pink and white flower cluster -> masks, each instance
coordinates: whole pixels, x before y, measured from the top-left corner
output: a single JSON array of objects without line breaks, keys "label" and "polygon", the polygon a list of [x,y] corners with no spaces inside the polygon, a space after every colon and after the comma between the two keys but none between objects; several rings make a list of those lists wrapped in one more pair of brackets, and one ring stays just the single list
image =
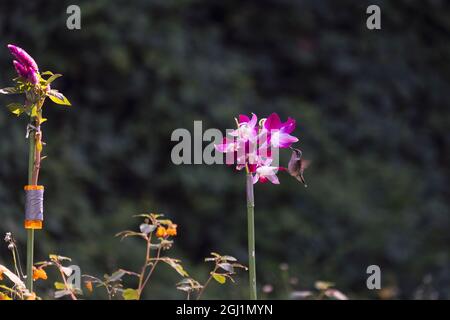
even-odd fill
[{"label": "pink and white flower cluster", "polygon": [[237,120],[238,128],[230,132],[228,136],[224,138],[222,144],[215,145],[216,150],[226,154],[226,163],[230,165],[235,164],[238,171],[244,168],[253,176],[253,183],[269,181],[274,184],[279,184],[279,180],[276,173],[280,170],[285,170],[285,168],[274,165],[279,161],[274,161],[278,154],[278,149],[283,148],[290,148],[292,144],[298,141],[296,137],[291,135],[296,126],[296,121],[289,117],[286,122],[281,122],[280,118],[276,113],[272,113],[268,118],[263,118],[258,122],[257,115],[253,114],[249,117],[241,114]]}]

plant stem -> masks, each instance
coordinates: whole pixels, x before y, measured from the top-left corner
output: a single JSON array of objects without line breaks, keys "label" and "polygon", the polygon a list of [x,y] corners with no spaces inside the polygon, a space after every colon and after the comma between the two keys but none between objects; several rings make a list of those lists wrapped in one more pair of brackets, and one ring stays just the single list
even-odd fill
[{"label": "plant stem", "polygon": [[210,271],[210,276],[202,287],[202,288],[199,293],[196,300],[200,300],[201,297],[206,288],[209,284],[213,277],[213,274],[216,272],[218,267],[216,263],[215,267],[211,273]]},{"label": "plant stem", "polygon": [[144,289],[152,274],[155,269],[157,264],[158,264],[160,258],[161,248],[162,247],[159,247],[157,252],[156,259],[155,257],[154,262],[144,282],[143,281],[141,292]]},{"label": "plant stem", "polygon": [[[42,133],[40,129],[40,120],[42,117],[42,108],[45,98],[41,98],[37,106],[37,116],[33,117],[30,117],[30,124],[34,125],[35,129],[29,131],[29,152],[28,175],[28,185],[38,185],[38,181],[41,159],[41,150],[36,147],[37,146],[36,139],[41,146],[42,144]],[[27,264],[26,271],[27,275],[26,282],[26,286],[29,291],[33,293],[33,268],[34,246],[34,229],[27,229]]]},{"label": "plant stem", "polygon": [[248,243],[249,265],[249,282],[250,296],[250,300],[257,300],[256,275],[256,270],[255,247],[255,239],[254,216],[254,191],[252,175],[251,173],[247,173],[246,178],[247,209],[248,229]]},{"label": "plant stem", "polygon": [[151,244],[152,234],[154,233],[150,233],[147,237],[146,248],[146,252],[144,264],[142,268],[141,272],[139,276],[138,292],[139,300],[143,289],[143,286],[142,286],[147,268],[150,257],[151,248]]},{"label": "plant stem", "polygon": [[[26,281],[26,286],[29,291],[33,293],[33,265],[34,243],[34,229],[27,229],[27,259],[26,272],[27,276]],[[32,130],[29,134],[29,153],[28,176],[28,184],[33,184],[33,176],[35,156],[35,134]]]},{"label": "plant stem", "polygon": [[78,300],[76,296],[71,288],[67,282],[67,281],[66,277],[62,268],[62,265],[58,264],[57,267],[58,268],[62,278],[64,284],[67,291],[68,290],[70,293],[71,299],[74,300]]}]

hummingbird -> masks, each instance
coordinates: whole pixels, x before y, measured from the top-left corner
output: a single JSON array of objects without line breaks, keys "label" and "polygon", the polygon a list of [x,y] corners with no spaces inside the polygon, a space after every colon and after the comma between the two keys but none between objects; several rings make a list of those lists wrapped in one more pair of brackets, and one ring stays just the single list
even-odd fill
[{"label": "hummingbird", "polygon": [[291,158],[288,164],[288,173],[299,181],[303,183],[306,188],[308,186],[307,185],[303,175],[305,169],[309,166],[310,162],[310,160],[303,159],[302,156],[302,152],[300,149],[296,149],[296,148],[291,147],[289,148],[293,151],[291,157]]}]

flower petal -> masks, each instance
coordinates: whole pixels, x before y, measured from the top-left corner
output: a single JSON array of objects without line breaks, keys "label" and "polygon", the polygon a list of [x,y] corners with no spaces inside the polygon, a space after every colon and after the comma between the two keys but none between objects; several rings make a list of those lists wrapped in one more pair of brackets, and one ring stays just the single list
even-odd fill
[{"label": "flower petal", "polygon": [[265,176],[271,183],[276,184],[280,184],[278,177],[275,175],[267,175],[269,176]]},{"label": "flower petal", "polygon": [[281,121],[277,113],[272,113],[267,119],[264,123],[264,126],[268,131],[281,128]]},{"label": "flower petal", "polygon": [[256,126],[258,119],[257,121],[257,116],[253,113],[252,112],[252,117],[250,121],[248,123],[248,127],[253,128]]},{"label": "flower petal", "polygon": [[295,130],[296,124],[296,123],[295,119],[289,117],[287,121],[286,122],[282,124],[281,129],[282,132],[287,133],[291,133]]},{"label": "flower petal", "polygon": [[246,115],[241,115],[243,114],[239,115],[239,123],[248,123],[250,120],[248,116]]},{"label": "flower petal", "polygon": [[286,148],[290,147],[293,143],[298,142],[299,139],[293,136],[286,133],[280,133],[279,137],[278,146],[281,148]]}]

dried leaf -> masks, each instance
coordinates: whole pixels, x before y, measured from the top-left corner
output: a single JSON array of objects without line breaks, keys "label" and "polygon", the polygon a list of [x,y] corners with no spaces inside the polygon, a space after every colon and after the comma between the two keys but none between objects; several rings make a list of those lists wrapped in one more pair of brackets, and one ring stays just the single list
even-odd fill
[{"label": "dried leaf", "polygon": [[5,266],[1,265],[0,266],[0,272],[7,277],[21,290],[25,290],[25,285],[21,279],[7,268]]},{"label": "dried leaf", "polygon": [[230,273],[234,273],[234,269],[233,265],[232,265],[229,263],[222,263],[218,264],[219,267],[226,271]]}]

